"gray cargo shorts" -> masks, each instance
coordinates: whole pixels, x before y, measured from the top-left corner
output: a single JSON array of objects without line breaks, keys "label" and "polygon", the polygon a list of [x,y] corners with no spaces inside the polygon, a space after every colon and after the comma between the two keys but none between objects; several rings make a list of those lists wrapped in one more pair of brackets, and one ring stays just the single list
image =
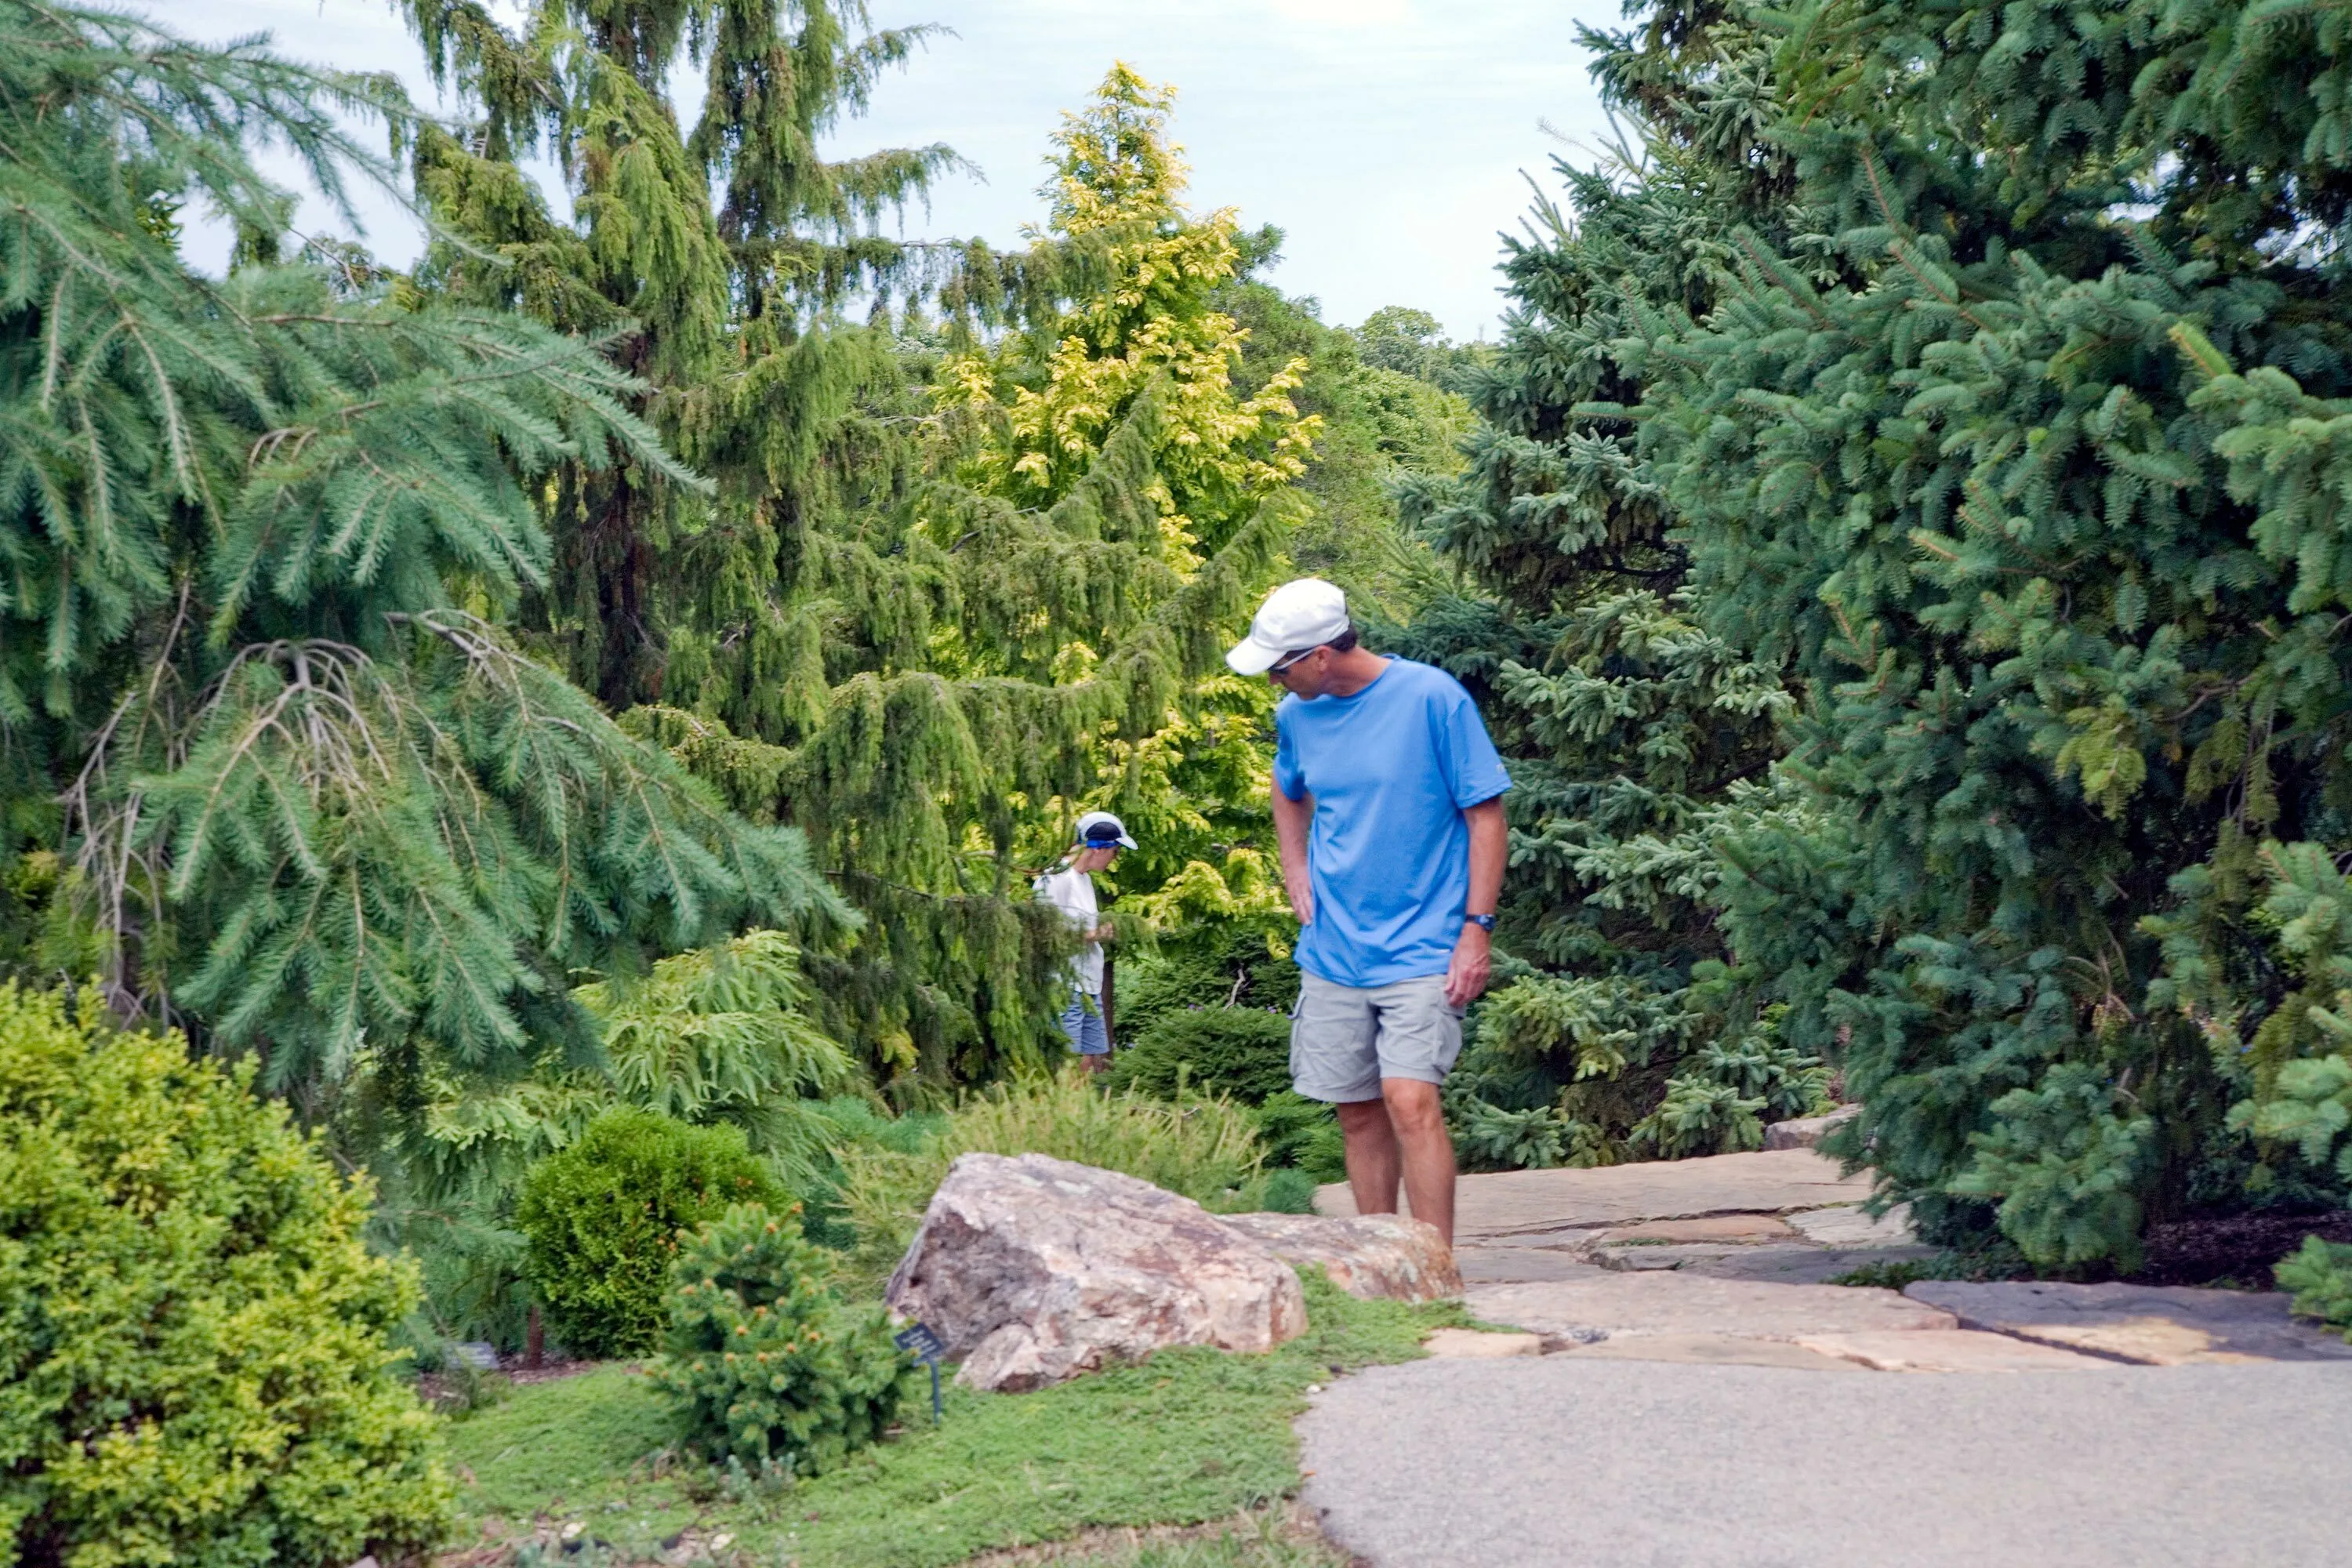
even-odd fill
[{"label": "gray cargo shorts", "polygon": [[1374,987],[1351,987],[1303,973],[1301,991],[1293,1015],[1290,1067],[1297,1092],[1306,1098],[1339,1104],[1380,1100],[1383,1077],[1441,1084],[1461,1053],[1464,1010],[1446,1002],[1444,975],[1421,976]]}]

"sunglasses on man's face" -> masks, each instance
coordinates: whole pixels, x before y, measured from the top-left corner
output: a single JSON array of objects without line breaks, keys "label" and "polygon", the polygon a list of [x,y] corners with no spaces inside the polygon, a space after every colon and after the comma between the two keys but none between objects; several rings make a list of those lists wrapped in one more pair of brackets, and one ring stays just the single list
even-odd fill
[{"label": "sunglasses on man's face", "polygon": [[1292,654],[1269,668],[1268,674],[1276,677],[1281,677],[1319,650],[1319,647],[1299,651]]}]

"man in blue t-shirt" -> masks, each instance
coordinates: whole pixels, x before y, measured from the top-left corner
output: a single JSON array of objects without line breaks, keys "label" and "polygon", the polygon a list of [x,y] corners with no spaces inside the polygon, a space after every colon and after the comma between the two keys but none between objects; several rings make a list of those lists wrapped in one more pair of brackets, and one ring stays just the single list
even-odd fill
[{"label": "man in blue t-shirt", "polygon": [[1265,674],[1289,694],[1278,706],[1272,805],[1288,898],[1303,929],[1297,952],[1303,983],[1292,1028],[1291,1071],[1299,1095],[1335,1103],[1344,1137],[1349,1181],[1359,1213],[1396,1213],[1400,1177],[1412,1214],[1452,1238],[1455,1166],[1438,1090],[1460,1052],[1463,1011],[1488,983],[1491,934],[1507,847],[1501,799],[1510,783],[1469,694],[1442,669],[1361,648],[1339,588],[1307,578],[1274,590],[1226,660],[1238,674]]}]

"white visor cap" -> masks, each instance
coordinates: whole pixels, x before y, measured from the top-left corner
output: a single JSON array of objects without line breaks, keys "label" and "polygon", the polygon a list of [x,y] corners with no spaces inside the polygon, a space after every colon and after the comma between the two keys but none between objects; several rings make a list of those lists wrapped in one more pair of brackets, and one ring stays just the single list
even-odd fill
[{"label": "white visor cap", "polygon": [[1248,636],[1226,653],[1226,663],[1238,674],[1254,677],[1264,674],[1286,655],[1321,646],[1344,635],[1351,628],[1344,595],[1338,586],[1316,577],[1289,581],[1270,593],[1255,616]]},{"label": "white visor cap", "polygon": [[1074,827],[1074,842],[1084,848],[1118,847],[1131,849],[1137,847],[1136,841],[1128,834],[1119,817],[1107,811],[1093,811],[1083,815]]}]

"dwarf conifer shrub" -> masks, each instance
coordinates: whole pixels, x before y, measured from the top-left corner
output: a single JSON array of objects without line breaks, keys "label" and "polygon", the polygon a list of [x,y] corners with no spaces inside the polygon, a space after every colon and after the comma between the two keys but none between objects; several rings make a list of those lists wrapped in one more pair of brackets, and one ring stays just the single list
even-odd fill
[{"label": "dwarf conifer shrub", "polygon": [[[1307,1100],[1286,1088],[1258,1104],[1254,1112],[1267,1165],[1277,1173],[1294,1168],[1318,1183],[1345,1178],[1344,1142],[1334,1109],[1329,1103]],[[1269,1195],[1268,1207],[1280,1207]]]},{"label": "dwarf conifer shrub", "polygon": [[433,1545],[448,1514],[451,1489],[433,1454],[433,1421],[394,1373],[388,1337],[413,1304],[416,1289],[406,1269],[364,1250],[365,1187],[341,1178],[277,1108],[249,1095],[249,1073],[189,1058],[180,1038],[106,1033],[58,996],[0,985],[0,1563],[308,1565],[407,1555]]},{"label": "dwarf conifer shrub", "polygon": [[1128,1089],[1165,1099],[1177,1097],[1180,1089],[1225,1095],[1254,1106],[1290,1088],[1289,1020],[1278,1012],[1258,1007],[1214,1005],[1176,1009],[1158,1017],[1115,1062],[1110,1078],[1113,1089]]},{"label": "dwarf conifer shrub", "polygon": [[650,1111],[629,1108],[606,1112],[572,1143],[532,1167],[516,1218],[527,1239],[525,1269],[545,1308],[550,1331],[575,1354],[601,1358],[650,1353],[660,1342],[670,1268],[677,1255],[679,1233],[721,1215],[730,1205],[750,1202],[782,1206],[790,1200],[765,1165],[750,1152],[743,1131],[731,1125],[695,1126]]},{"label": "dwarf conifer shrub", "polygon": [[2293,1310],[2298,1314],[2316,1318],[2352,1341],[2352,1246],[2327,1241],[2318,1237],[2306,1237],[2301,1250],[2276,1264],[2273,1274],[2280,1287],[2294,1292]]},{"label": "dwarf conifer shrub", "polygon": [[828,1264],[792,1215],[779,1215],[758,1205],[740,1205],[699,1230],[683,1250],[673,1269],[666,1358],[656,1370],[656,1380],[677,1405],[688,1447],[709,1458],[809,1475],[877,1440],[900,1405],[910,1363],[892,1342],[887,1318],[878,1306],[845,1308],[824,1285]]}]

